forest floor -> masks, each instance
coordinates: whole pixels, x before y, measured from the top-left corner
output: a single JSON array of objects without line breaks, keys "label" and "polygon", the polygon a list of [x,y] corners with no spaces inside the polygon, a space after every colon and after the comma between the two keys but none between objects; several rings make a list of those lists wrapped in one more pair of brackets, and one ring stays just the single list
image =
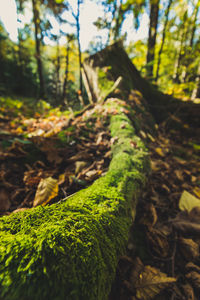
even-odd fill
[{"label": "forest floor", "polygon": [[[152,139],[148,146],[150,152],[152,172],[147,187],[137,207],[136,219],[131,229],[129,241],[127,249],[127,255],[120,258],[116,274],[116,277],[109,300],[134,300],[139,299],[146,300],[150,299],[159,300],[173,300],[177,299],[194,300],[200,299],[200,184],[200,129],[190,128],[187,124],[183,124],[182,129],[173,129],[169,130],[162,123],[158,128],[158,136]],[[173,284],[169,284],[166,289],[166,274],[177,281]]]},{"label": "forest floor", "polygon": [[[158,135],[148,140],[152,170],[147,187],[138,204],[136,218],[130,233],[130,237],[127,249],[127,255],[121,257],[117,269],[115,282],[109,300],[150,299],[199,299],[200,292],[200,260],[199,255],[200,237],[200,159],[199,154],[200,148],[199,131],[183,123],[182,130],[174,129],[169,131],[163,123],[157,128]],[[61,112],[57,109],[51,110],[45,109],[30,116],[21,108],[17,111],[16,107],[3,105],[0,109],[0,207],[1,215],[8,215],[12,212],[28,209],[33,206],[50,204],[65,198],[81,189],[86,187],[107,171],[111,156],[111,147],[114,142],[110,137],[108,126],[108,113],[115,113],[115,111],[106,111],[100,104],[81,114],[73,115],[68,112]],[[145,141],[147,137],[143,131],[141,136]],[[169,286],[165,284],[168,277]]]}]

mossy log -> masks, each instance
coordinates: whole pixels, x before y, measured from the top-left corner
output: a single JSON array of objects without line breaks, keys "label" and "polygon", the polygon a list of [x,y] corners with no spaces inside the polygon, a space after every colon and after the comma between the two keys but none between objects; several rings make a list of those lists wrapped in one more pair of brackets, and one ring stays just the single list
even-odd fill
[{"label": "mossy log", "polygon": [[149,170],[149,164],[148,153],[142,141],[137,135],[132,123],[126,113],[134,114],[123,101],[116,99],[108,99],[103,106],[115,111],[110,113],[110,131],[115,140],[112,150],[112,159],[107,173],[86,189],[80,191],[70,198],[50,206],[40,207],[2,217],[0,221],[0,300],[7,300],[103,300],[107,299],[115,276],[115,272],[118,259],[124,252],[131,223],[134,218],[138,198],[145,185]]},{"label": "mossy log", "polygon": [[170,114],[181,119],[184,122],[191,125],[199,126],[200,105],[189,102],[184,102],[169,95],[165,94],[160,91],[147,80],[141,76],[139,72],[133,64],[124,49],[121,40],[86,59],[83,66],[85,71],[90,88],[91,94],[94,102],[98,101],[101,96],[102,90],[95,88],[100,84],[100,79],[98,75],[103,69],[107,74],[107,78],[115,82],[120,77],[122,77],[121,90],[125,91],[129,93],[132,88],[139,90],[147,101],[153,115],[158,123],[162,122],[169,118]]}]

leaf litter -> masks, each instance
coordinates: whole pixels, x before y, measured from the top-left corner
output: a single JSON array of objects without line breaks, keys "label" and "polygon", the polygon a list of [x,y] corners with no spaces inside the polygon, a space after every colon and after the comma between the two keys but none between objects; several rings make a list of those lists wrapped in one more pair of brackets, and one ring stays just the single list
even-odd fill
[{"label": "leaf litter", "polygon": [[152,170],[147,188],[144,192],[138,204],[136,214],[136,218],[130,231],[128,244],[126,251],[126,255],[120,258],[118,264],[115,278],[110,295],[109,300],[147,300],[151,299],[158,300],[173,300],[178,299],[183,300],[195,300],[200,299],[200,165],[199,148],[194,145],[200,145],[200,130],[197,128],[191,128],[183,124],[182,128],[166,128],[166,124],[160,124],[155,135],[148,134],[146,128],[142,129],[139,133],[142,139],[146,141],[150,150],[151,166]]},{"label": "leaf litter", "polygon": [[50,112],[46,115],[36,113],[34,117],[28,118],[24,116],[20,115],[13,117],[11,112],[5,110],[5,117],[0,120],[0,215],[6,215],[21,210],[27,209],[40,205],[45,205],[54,203],[88,186],[96,179],[106,173],[109,165],[111,153],[110,149],[111,145],[110,136],[108,128],[108,111],[101,105],[97,105],[91,109],[76,115]]},{"label": "leaf litter", "polygon": [[[147,189],[138,205],[136,219],[131,230],[126,256],[121,257],[118,264],[115,281],[113,285],[109,300],[186,299],[200,299],[200,261],[199,257],[200,235],[200,183],[199,172],[200,168],[199,151],[199,133],[188,138],[191,129],[184,125],[184,132],[173,130],[167,133],[161,125],[158,129],[157,136],[146,130],[149,126],[148,115],[147,122],[140,124],[141,129],[139,133],[142,138],[147,141],[150,149],[152,172]],[[12,118],[12,112],[5,112],[0,121],[0,206],[1,216],[39,205],[46,205],[68,197],[79,190],[86,187],[107,171],[111,154],[110,147],[116,142],[117,138],[111,140],[107,126],[107,113],[116,114],[115,109],[110,108],[106,111],[102,105],[98,104],[93,108],[75,116],[50,114],[46,116],[37,113],[34,117],[30,118],[21,115],[16,118]],[[133,109],[141,104],[141,98],[135,93],[130,98]],[[138,147],[133,142],[131,147]]]}]

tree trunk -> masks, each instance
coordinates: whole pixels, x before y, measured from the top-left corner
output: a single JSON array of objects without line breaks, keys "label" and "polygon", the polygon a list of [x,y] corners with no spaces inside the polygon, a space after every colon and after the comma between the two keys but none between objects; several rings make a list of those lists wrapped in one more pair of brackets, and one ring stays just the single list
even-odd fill
[{"label": "tree trunk", "polygon": [[97,102],[100,97],[100,91],[98,79],[98,75],[99,69],[104,70],[108,74],[108,78],[116,82],[119,77],[122,76],[122,81],[120,84],[120,88],[123,92],[124,100],[127,97],[132,89],[139,90],[147,101],[150,110],[158,123],[162,122],[169,118],[169,115],[174,115],[188,124],[199,126],[200,105],[196,104],[182,102],[181,100],[174,98],[159,91],[144,78],[140,74],[129,58],[122,45],[122,42],[118,42],[91,56],[84,61],[84,68],[86,72],[90,87],[90,90],[93,98],[93,102]]},{"label": "tree trunk", "polygon": [[38,5],[37,0],[32,0],[33,16],[35,30],[35,34],[36,56],[38,73],[40,85],[40,92],[39,94],[40,98],[44,98],[45,96],[44,83],[43,70],[41,57],[40,42],[40,38],[38,37],[40,30],[40,19]]},{"label": "tree trunk", "polygon": [[57,40],[57,52],[56,57],[57,55],[56,60],[56,96],[57,100],[60,100],[60,94],[61,96],[60,87],[60,52],[59,41],[59,37]]},{"label": "tree trunk", "polygon": [[147,76],[152,79],[153,75],[153,69],[155,53],[155,49],[157,32],[158,17],[159,9],[159,1],[161,0],[150,0],[150,19],[149,32],[148,41],[147,60]]},{"label": "tree trunk", "polygon": [[70,47],[70,43],[69,40],[67,44],[66,55],[66,61],[65,72],[64,76],[63,91],[62,100],[63,104],[67,104],[68,106],[68,102],[66,98],[66,92],[68,81],[69,65],[69,57]]},{"label": "tree trunk", "polygon": [[194,19],[192,28],[191,33],[190,43],[190,47],[193,48],[194,40],[195,33],[197,28],[197,18],[199,10],[200,5],[199,1],[198,3],[194,10]]},{"label": "tree trunk", "polygon": [[159,76],[159,70],[161,62],[161,57],[163,50],[166,34],[167,24],[168,26],[169,13],[171,5],[173,0],[169,0],[167,8],[165,12],[165,18],[164,27],[162,35],[162,39],[161,44],[158,55],[158,61],[157,65],[156,76],[155,80],[157,81]]},{"label": "tree trunk", "polygon": [[77,13],[76,18],[77,34],[78,47],[79,63],[79,89],[82,96],[83,89],[82,76],[81,67],[82,69],[82,55],[81,51],[80,36],[80,19],[79,21],[80,13],[80,7],[81,1],[79,0],[77,2]]},{"label": "tree trunk", "polygon": [[195,80],[195,85],[196,83],[195,87],[192,92],[191,99],[194,100],[196,98],[200,98],[200,63],[199,63],[197,71],[196,79]]}]

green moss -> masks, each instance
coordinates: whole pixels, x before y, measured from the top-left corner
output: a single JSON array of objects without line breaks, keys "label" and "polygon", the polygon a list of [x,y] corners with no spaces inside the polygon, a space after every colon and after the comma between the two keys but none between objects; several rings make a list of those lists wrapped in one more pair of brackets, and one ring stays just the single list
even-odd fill
[{"label": "green moss", "polygon": [[[113,155],[107,174],[94,182],[89,188],[82,190],[72,197],[51,206],[39,207],[1,218],[0,223],[0,273],[1,297],[5,300],[43,300],[47,299],[58,300],[74,300],[78,299],[103,300],[107,299],[115,273],[118,257],[123,254],[128,237],[129,228],[132,221],[131,214],[132,209],[136,204],[139,193],[144,186],[149,164],[146,150],[140,139],[136,136],[128,117],[121,112],[122,105],[118,99],[116,107],[120,113],[111,117],[110,126],[112,136],[118,138],[112,149]],[[137,147],[133,147],[133,141],[137,143]]]}]

